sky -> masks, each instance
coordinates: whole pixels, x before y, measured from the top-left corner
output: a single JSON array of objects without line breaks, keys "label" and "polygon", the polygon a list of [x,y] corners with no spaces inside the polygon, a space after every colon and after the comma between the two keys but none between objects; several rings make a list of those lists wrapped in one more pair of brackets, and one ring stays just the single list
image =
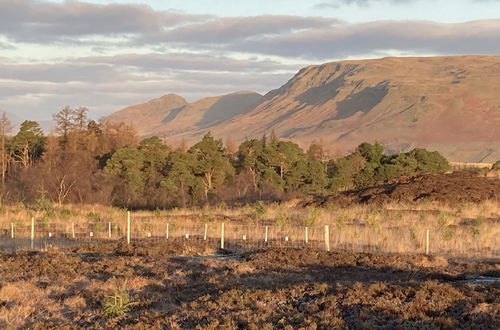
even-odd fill
[{"label": "sky", "polygon": [[120,0],[45,1],[39,0],[0,0],[0,109],[25,119],[45,120],[65,106],[89,108],[91,117],[96,119],[129,105],[145,102],[168,93],[177,93],[191,102],[203,97],[248,90],[265,93],[282,85],[304,66],[346,59],[360,59],[390,56],[422,56],[488,54],[500,54],[500,0],[239,0],[152,0],[148,1]]}]

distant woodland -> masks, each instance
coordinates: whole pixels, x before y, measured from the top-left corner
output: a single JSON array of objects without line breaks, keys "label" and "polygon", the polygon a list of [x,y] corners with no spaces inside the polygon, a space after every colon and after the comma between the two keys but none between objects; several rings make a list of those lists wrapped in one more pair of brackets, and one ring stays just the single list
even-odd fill
[{"label": "distant woodland", "polygon": [[100,123],[88,119],[88,109],[66,107],[54,116],[57,135],[46,136],[35,121],[26,121],[22,123],[18,132],[12,132],[11,124],[5,114],[0,118],[2,185],[2,203],[21,203],[32,205],[47,203],[96,203],[121,207],[150,209],[180,207],[222,203],[232,204],[266,200],[273,201],[313,194],[318,195],[333,194],[343,190],[371,185],[398,177],[427,173],[443,172],[449,169],[448,161],[437,152],[415,149],[408,152],[388,155],[380,144],[361,143],[350,155],[338,158],[329,157],[320,143],[312,143],[307,150],[303,150],[294,142],[280,140],[273,132],[258,139],[246,140],[238,146],[230,141],[223,142],[208,133],[197,143],[188,148],[184,143],[174,147],[155,135],[140,141],[133,127],[124,124]]}]

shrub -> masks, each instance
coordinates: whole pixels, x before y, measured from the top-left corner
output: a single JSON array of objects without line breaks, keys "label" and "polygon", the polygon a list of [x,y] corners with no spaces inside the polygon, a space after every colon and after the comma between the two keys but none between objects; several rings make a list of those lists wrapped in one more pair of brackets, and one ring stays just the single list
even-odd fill
[{"label": "shrub", "polygon": [[53,205],[51,201],[45,197],[40,197],[42,198],[37,199],[34,206],[35,210],[40,211],[42,211],[50,215],[51,214],[53,214]]},{"label": "shrub", "polygon": [[309,227],[314,226],[314,225],[319,218],[321,214],[321,213],[320,209],[314,207],[310,207],[309,206],[307,215],[304,217],[303,221],[303,225],[307,227]]},{"label": "shrub", "polygon": [[252,215],[255,220],[259,220],[263,218],[267,212],[267,208],[263,201],[259,201],[255,206],[253,210]]},{"label": "shrub", "polygon": [[277,218],[276,219],[276,223],[281,230],[285,230],[283,229],[289,224],[290,220],[290,219],[284,208],[280,207]]},{"label": "shrub", "polygon": [[98,213],[94,212],[88,212],[86,217],[87,217],[88,220],[92,222],[99,222],[101,220],[101,216]]},{"label": "shrub", "polygon": [[128,293],[125,291],[115,291],[113,295],[106,296],[104,302],[103,301],[104,315],[112,317],[119,316],[129,312],[134,303],[131,302]]},{"label": "shrub", "polygon": [[484,217],[480,216],[478,216],[473,220],[472,225],[471,231],[474,237],[475,237],[479,236],[480,232],[480,226],[484,223],[485,219]]},{"label": "shrub", "polygon": [[496,162],[495,162],[492,167],[493,170],[500,170],[500,160]]},{"label": "shrub", "polygon": [[62,220],[68,220],[70,217],[72,215],[70,210],[68,209],[61,209],[59,212],[59,218]]},{"label": "shrub", "polygon": [[348,217],[349,216],[341,214],[343,215],[340,215],[335,218],[335,222],[336,228],[340,231],[342,231],[345,225],[345,224],[348,220]]}]

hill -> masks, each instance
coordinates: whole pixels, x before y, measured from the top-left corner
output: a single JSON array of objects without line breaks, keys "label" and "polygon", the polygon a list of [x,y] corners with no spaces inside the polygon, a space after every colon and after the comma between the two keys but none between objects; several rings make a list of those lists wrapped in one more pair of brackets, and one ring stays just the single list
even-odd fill
[{"label": "hill", "polygon": [[[191,104],[167,104],[155,109],[149,102],[144,105],[129,107],[105,119],[123,120],[135,123],[140,115],[139,131],[143,136],[157,134],[175,141],[182,139],[192,143],[210,129],[215,136],[241,141],[247,137],[259,137],[274,130],[279,137],[293,140],[305,147],[313,140],[320,140],[332,151],[344,153],[364,141],[380,141],[388,150],[404,151],[418,146],[439,151],[452,161],[485,162],[500,159],[500,75],[500,56],[458,56],[454,57],[396,58],[335,62],[303,68],[287,84],[262,96],[248,92],[204,99]],[[133,121],[117,114],[133,113]]]}]

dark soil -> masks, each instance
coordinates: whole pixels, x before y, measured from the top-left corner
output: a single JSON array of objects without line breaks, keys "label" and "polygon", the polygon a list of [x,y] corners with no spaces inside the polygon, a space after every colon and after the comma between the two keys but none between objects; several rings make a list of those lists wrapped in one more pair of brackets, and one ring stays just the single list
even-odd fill
[{"label": "dark soil", "polygon": [[405,203],[414,202],[440,202],[452,205],[461,204],[465,202],[470,203],[476,203],[488,200],[493,200],[500,201],[500,178],[495,178],[482,176],[473,171],[463,171],[446,174],[431,174],[397,180],[396,182],[361,189],[348,191],[342,193],[338,195],[320,199],[313,202],[312,204],[322,206],[326,206],[331,204],[343,207],[353,204],[363,204],[370,203],[381,204],[389,202],[401,202]]},{"label": "dark soil", "polygon": [[[25,316],[21,327],[38,329],[103,328],[128,327],[132,328],[267,329],[330,329],[334,328],[369,329],[381,328],[406,329],[500,329],[500,287],[499,283],[474,285],[465,281],[472,275],[500,277],[499,263],[447,259],[440,257],[338,253],[304,249],[273,249],[246,254],[237,259],[175,258],[169,256],[190,251],[196,255],[211,249],[204,242],[189,246],[185,241],[156,243],[149,247],[137,242],[133,247],[113,244],[106,246],[83,246],[72,249],[47,252],[20,252],[15,255],[0,254],[0,289],[9,284],[22,286],[32,283],[47,292],[46,298],[60,313],[46,313],[42,304]],[[129,312],[115,318],[103,314],[103,301],[109,293],[109,282],[114,279],[120,282],[134,304]],[[15,304],[9,301],[0,301],[0,316]],[[84,306],[74,307],[70,302],[76,297],[83,297]],[[8,327],[4,320],[0,327]]]}]

